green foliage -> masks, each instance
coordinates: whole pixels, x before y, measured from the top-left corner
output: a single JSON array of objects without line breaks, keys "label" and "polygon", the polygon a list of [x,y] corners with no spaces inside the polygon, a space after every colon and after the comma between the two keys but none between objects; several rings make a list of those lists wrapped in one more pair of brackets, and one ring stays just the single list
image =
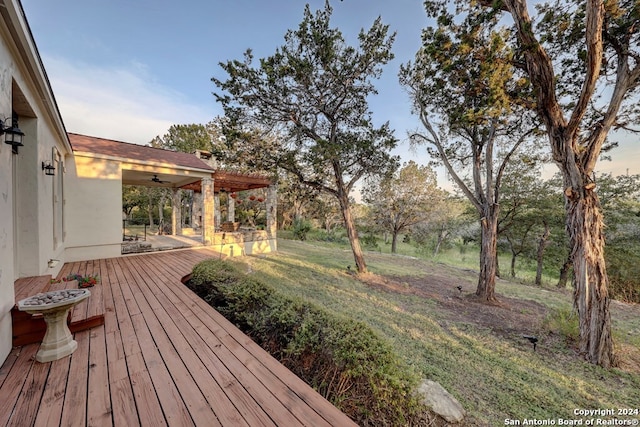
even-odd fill
[{"label": "green foliage", "polygon": [[334,229],[330,231],[327,231],[323,229],[319,229],[310,234],[310,239],[327,242],[338,243],[345,245],[348,244],[348,240],[345,234],[342,230],[338,230]]},{"label": "green foliage", "polygon": [[217,310],[239,327],[260,345],[266,349],[297,375],[308,383],[360,425],[409,425],[419,419],[424,409],[418,402],[413,392],[417,386],[417,377],[398,357],[389,344],[378,336],[371,328],[360,322],[337,315],[301,299],[285,296],[258,280],[239,273],[237,269],[226,262],[212,259],[202,262],[195,266],[189,286]]},{"label": "green foliage", "polygon": [[572,309],[567,306],[563,307],[552,309],[544,320],[543,325],[546,329],[553,333],[559,334],[561,336],[569,343],[576,343],[579,338],[579,327],[578,316]]},{"label": "green foliage", "polygon": [[605,247],[605,256],[610,283],[609,291],[612,298],[627,302],[640,303],[640,245],[637,238],[627,239],[623,241],[618,240],[610,244]]},{"label": "green foliage", "polygon": [[[411,160],[403,165],[399,171],[392,175],[380,178],[376,177],[367,180],[367,184],[362,191],[363,200],[371,207],[370,214],[372,221],[378,228],[388,232],[397,237],[399,233],[406,231],[411,227],[420,223],[425,223],[440,216],[446,195],[444,191],[437,187],[436,174],[430,166],[421,166]],[[395,251],[395,246],[391,249]]]},{"label": "green foliage", "polygon": [[371,249],[375,249],[379,248],[378,241],[378,237],[373,233],[367,233],[362,236],[361,240],[363,245],[368,248]]},{"label": "green foliage", "polygon": [[[499,331],[487,330],[483,319],[470,320],[463,309],[447,309],[448,303],[437,298],[420,297],[410,292],[396,292],[372,286],[345,273],[344,250],[336,250],[336,244],[310,243],[279,239],[277,257],[235,259],[231,261],[245,267],[250,266],[252,273],[280,293],[310,301],[316,305],[366,323],[392,345],[393,349],[424,378],[437,381],[458,399],[469,415],[460,426],[498,426],[507,418],[517,416],[555,419],[564,417],[577,407],[596,407],[604,401],[619,408],[640,401],[640,374],[616,369],[608,370],[590,366],[575,354],[573,345],[540,327],[536,316],[507,328],[499,327],[500,318],[493,319]],[[458,293],[448,279],[472,291],[477,279],[467,270],[477,262],[478,249],[468,245],[467,263],[455,268],[449,266],[450,259],[439,258],[435,261],[376,253],[369,253],[371,270],[397,283],[409,286],[425,284],[436,287],[438,282],[445,280],[445,295],[453,298]],[[521,311],[520,304],[515,300],[530,300],[550,309],[565,308],[566,318],[570,315],[571,295],[500,279],[497,289],[501,297],[509,297],[508,306],[497,310]],[[640,326],[636,308],[629,307],[629,311],[612,310],[613,321],[620,336],[618,344],[627,348],[632,343],[637,350]],[[520,334],[538,334],[541,338],[536,353]],[[476,304],[463,296],[461,301],[466,308]],[[495,313],[495,307],[487,307],[487,313]],[[410,247],[401,244],[399,249],[409,251]],[[373,421],[370,425],[385,425]],[[410,423],[389,424],[404,426]]]},{"label": "green foliage", "polygon": [[151,145],[155,147],[176,151],[188,153],[194,153],[197,149],[211,151],[212,149],[212,138],[206,126],[201,124],[179,124],[170,126],[167,134],[162,137],[157,136],[151,141]]},{"label": "green foliage", "polygon": [[[302,21],[297,29],[289,30],[284,37],[285,42],[273,55],[260,59],[255,65],[251,49],[246,52],[243,60],[232,60],[219,64],[229,77],[224,80],[216,78],[212,79],[221,92],[214,95],[222,105],[227,120],[224,129],[228,146],[227,159],[235,158],[245,162],[250,166],[264,170],[285,170],[306,186],[336,198],[343,212],[350,209],[349,195],[358,181],[366,176],[388,173],[397,167],[398,158],[389,154],[398,142],[388,124],[374,125],[368,103],[368,98],[376,93],[373,81],[379,78],[383,67],[394,57],[391,48],[395,35],[389,35],[389,28],[378,18],[368,31],[362,30],[358,36],[359,46],[348,45],[339,29],[331,27],[330,20],[333,10],[327,0],[324,8],[313,13],[309,5],[305,7]],[[347,219],[345,225],[353,236],[352,249],[359,273],[367,271],[363,255],[355,241],[357,235],[353,222]]]},{"label": "green foliage", "polygon": [[305,219],[300,218],[295,220],[294,221],[292,227],[292,232],[296,239],[303,241],[307,239],[307,234],[312,228],[311,223]]}]

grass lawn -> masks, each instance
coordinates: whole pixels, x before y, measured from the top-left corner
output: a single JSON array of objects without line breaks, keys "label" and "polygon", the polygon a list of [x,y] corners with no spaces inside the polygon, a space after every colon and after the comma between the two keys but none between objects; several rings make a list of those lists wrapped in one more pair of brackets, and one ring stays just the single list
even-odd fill
[{"label": "grass lawn", "polygon": [[[438,381],[462,403],[469,414],[465,426],[505,426],[505,419],[558,419],[587,418],[574,416],[574,409],[599,409],[640,408],[640,306],[612,303],[616,343],[621,362],[620,368],[605,370],[581,361],[575,350],[575,317],[571,313],[571,296],[569,291],[558,291],[552,287],[540,288],[503,280],[498,281],[497,290],[501,306],[488,306],[473,299],[476,277],[473,271],[432,261],[406,256],[396,256],[379,252],[367,252],[366,260],[373,275],[361,281],[347,272],[346,265],[354,265],[350,250],[336,245],[321,245],[281,239],[278,243],[280,252],[267,256],[236,258],[232,261],[263,281],[285,293],[301,297],[331,310],[365,322],[393,344],[396,350],[422,377]],[[521,335],[539,336],[537,352]]]}]

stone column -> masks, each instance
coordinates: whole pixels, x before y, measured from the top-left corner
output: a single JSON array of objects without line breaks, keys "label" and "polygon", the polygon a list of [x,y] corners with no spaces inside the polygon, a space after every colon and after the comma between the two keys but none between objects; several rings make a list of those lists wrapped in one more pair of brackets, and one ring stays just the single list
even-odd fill
[{"label": "stone column", "polygon": [[273,184],[268,187],[266,199],[266,229],[268,238],[272,239],[276,239],[277,235],[277,184]]},{"label": "stone column", "polygon": [[202,193],[194,192],[193,197],[192,219],[191,222],[193,228],[196,229],[200,228],[202,224],[201,218],[202,216]]},{"label": "stone column", "polygon": [[219,193],[215,193],[214,196],[214,226],[217,230],[220,227],[221,221],[220,196]]},{"label": "stone column", "polygon": [[181,189],[173,189],[172,212],[172,235],[182,235],[182,229],[181,222],[182,224],[181,211],[181,201],[182,193]]},{"label": "stone column", "polygon": [[213,244],[215,231],[215,216],[214,209],[215,211],[214,200],[215,200],[214,193],[214,180],[211,178],[202,178],[201,184],[203,200],[202,209],[202,228],[203,244],[208,246]]},{"label": "stone column", "polygon": [[235,209],[236,199],[234,199],[230,197],[227,198],[228,202],[228,208],[227,206],[228,212],[228,216],[227,221],[234,222],[235,222]]}]

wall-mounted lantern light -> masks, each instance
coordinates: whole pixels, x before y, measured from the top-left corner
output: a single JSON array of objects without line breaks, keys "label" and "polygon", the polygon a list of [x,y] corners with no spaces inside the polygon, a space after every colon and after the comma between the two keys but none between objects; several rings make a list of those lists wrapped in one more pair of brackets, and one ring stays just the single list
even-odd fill
[{"label": "wall-mounted lantern light", "polygon": [[46,161],[42,162],[42,170],[46,171],[45,172],[45,175],[50,176],[54,176],[55,174],[55,166],[52,165],[51,161]]},{"label": "wall-mounted lantern light", "polygon": [[18,116],[14,112],[12,119],[11,127],[5,123],[10,119],[0,120],[0,135],[5,134],[5,143],[11,145],[13,153],[18,154],[18,147],[23,146],[23,142],[24,133],[19,129],[18,124]]}]

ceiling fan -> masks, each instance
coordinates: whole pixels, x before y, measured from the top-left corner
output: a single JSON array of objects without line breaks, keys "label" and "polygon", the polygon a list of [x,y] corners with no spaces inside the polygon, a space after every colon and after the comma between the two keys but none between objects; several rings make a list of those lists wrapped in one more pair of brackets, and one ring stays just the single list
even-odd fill
[{"label": "ceiling fan", "polygon": [[151,177],[151,180],[152,182],[161,184],[165,183],[169,183],[171,181],[166,181],[159,179],[157,174],[154,174],[152,179]]}]

